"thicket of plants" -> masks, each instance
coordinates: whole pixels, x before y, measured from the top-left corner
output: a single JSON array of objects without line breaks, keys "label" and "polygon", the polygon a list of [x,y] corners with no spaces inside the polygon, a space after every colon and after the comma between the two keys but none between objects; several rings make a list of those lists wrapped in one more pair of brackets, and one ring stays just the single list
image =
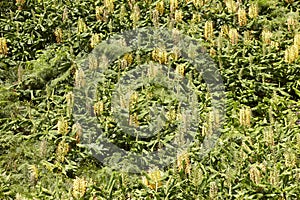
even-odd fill
[{"label": "thicket of plants", "polygon": [[[300,82],[299,51],[300,45],[299,14],[300,2],[292,0],[172,0],[168,1],[106,0],[102,1],[86,0],[61,1],[57,0],[0,0],[0,183],[0,199],[218,199],[297,199],[300,195],[300,131],[299,127],[300,103]],[[165,64],[177,71],[180,75],[193,79],[199,93],[199,105],[203,111],[201,118],[204,122],[199,125],[199,140],[185,153],[177,156],[177,162],[161,170],[155,169],[136,175],[112,170],[98,162],[80,142],[81,135],[80,124],[75,124],[72,114],[73,88],[80,83],[80,61],[85,57],[100,43],[116,33],[146,26],[167,28],[171,30],[177,29],[199,42],[206,50],[218,67],[224,82],[226,93],[226,118],[223,125],[222,133],[215,147],[204,157],[198,156],[202,138],[209,135],[211,130],[210,115],[205,115],[210,109],[209,96],[203,81],[197,79],[191,66],[179,57],[174,56],[174,52],[168,52],[163,49],[157,49],[138,55],[136,51],[125,55],[111,64],[111,69],[118,73],[124,74],[144,62],[150,60]],[[106,136],[119,147],[136,152],[155,150],[168,141],[168,134],[172,135],[173,129],[172,123],[181,118],[176,111],[176,100],[171,98],[168,110],[168,125],[163,136],[139,141],[121,132],[114,134],[118,129],[110,111],[110,97],[115,84],[118,80],[118,76],[112,75],[99,88],[100,97],[95,103],[93,112],[97,115],[100,125],[107,128]],[[132,112],[130,118],[133,124],[144,123],[147,95],[151,94],[150,102],[163,102],[161,95],[161,88],[154,85],[132,95]]]}]

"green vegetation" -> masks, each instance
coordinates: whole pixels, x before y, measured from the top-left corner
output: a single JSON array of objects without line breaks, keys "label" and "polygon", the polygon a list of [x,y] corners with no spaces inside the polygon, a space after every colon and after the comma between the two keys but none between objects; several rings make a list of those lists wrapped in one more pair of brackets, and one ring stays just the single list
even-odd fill
[{"label": "green vegetation", "polygon": [[[295,0],[156,0],[64,0],[0,0],[0,199],[204,199],[297,199],[300,195],[300,123],[300,71],[299,60],[300,36],[299,16],[300,2]],[[217,65],[223,78],[226,91],[226,116],[221,135],[215,147],[206,155],[201,158],[199,150],[203,138],[209,135],[212,127],[210,111],[210,99],[204,82],[188,63],[174,52],[166,52],[163,48],[145,52],[131,52],[121,57],[110,65],[110,69],[116,71],[98,88],[99,96],[95,103],[94,111],[111,142],[126,150],[136,152],[157,150],[170,139],[176,128],[175,124],[182,119],[177,111],[178,103],[170,94],[161,92],[163,88],[155,84],[150,85],[147,89],[138,91],[131,96],[131,108],[130,122],[135,125],[147,123],[148,108],[156,102],[168,106],[167,124],[162,134],[146,140],[139,140],[119,130],[110,111],[112,91],[119,78],[142,63],[152,61],[165,64],[193,82],[197,89],[201,113],[197,141],[184,153],[177,156],[177,162],[160,170],[154,169],[141,175],[114,171],[103,165],[81,144],[82,133],[79,124],[74,123],[72,112],[73,87],[81,83],[80,62],[100,43],[116,33],[126,30],[147,26],[177,29],[194,39],[198,40]]]}]

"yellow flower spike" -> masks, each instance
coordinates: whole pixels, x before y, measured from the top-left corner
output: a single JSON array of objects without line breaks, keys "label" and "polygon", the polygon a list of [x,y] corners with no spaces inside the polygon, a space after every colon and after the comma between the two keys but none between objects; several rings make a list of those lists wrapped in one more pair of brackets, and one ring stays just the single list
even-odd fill
[{"label": "yellow flower spike", "polygon": [[198,13],[193,13],[191,21],[192,23],[196,23],[200,22],[201,18],[201,15]]},{"label": "yellow flower spike", "polygon": [[222,25],[221,28],[221,36],[225,37],[226,36],[229,34],[229,29],[228,25],[224,24],[226,25]]},{"label": "yellow flower spike", "polygon": [[285,51],[285,55],[284,58],[286,63],[291,63],[290,58],[290,50],[288,47]]},{"label": "yellow flower spike", "polygon": [[31,172],[30,178],[32,182],[36,183],[37,179],[38,181],[39,172],[37,167],[35,166],[37,165],[30,165],[29,168]]},{"label": "yellow flower spike", "polygon": [[290,31],[295,29],[296,23],[297,23],[295,17],[293,16],[289,16],[287,19],[288,30]]},{"label": "yellow flower spike", "polygon": [[93,48],[95,48],[97,44],[99,44],[101,40],[100,36],[98,35],[100,34],[95,34],[97,33],[93,34],[90,40],[90,46]]},{"label": "yellow flower spike", "polygon": [[153,12],[152,10],[152,15],[151,19],[153,24],[154,24],[155,27],[158,27],[159,23],[159,11],[155,10]]},{"label": "yellow flower spike", "polygon": [[178,0],[170,0],[170,10],[172,14],[178,7]]},{"label": "yellow flower spike", "polygon": [[168,60],[167,55],[167,51],[165,49],[161,48],[155,48],[152,52],[152,56],[153,60],[157,61],[161,64],[166,64]]},{"label": "yellow flower spike", "polygon": [[251,109],[248,107],[244,108],[241,109],[239,114],[240,118],[240,124],[243,126],[250,126],[251,124]]},{"label": "yellow flower spike", "polygon": [[114,11],[114,1],[112,0],[104,0],[104,6],[108,11],[109,13],[113,13]]},{"label": "yellow flower spike", "polygon": [[133,22],[133,27],[136,27],[138,22],[140,18],[140,9],[138,5],[136,5],[138,4],[134,5],[133,10],[133,12],[132,12],[130,17]]},{"label": "yellow flower spike", "polygon": [[176,120],[177,115],[176,114],[176,110],[172,109],[166,113],[166,116],[169,121],[172,121]]},{"label": "yellow flower spike", "polygon": [[79,18],[78,21],[78,29],[77,27],[78,33],[86,32],[87,31],[87,27],[83,19],[81,18]]},{"label": "yellow flower spike", "polygon": [[274,41],[271,41],[271,45],[270,43],[271,47],[272,48],[278,50],[279,48],[279,43]]},{"label": "yellow flower spike", "polygon": [[204,35],[206,40],[210,40],[212,39],[214,35],[213,30],[213,22],[211,21],[206,21],[204,31],[205,32]]},{"label": "yellow flower spike", "polygon": [[64,163],[65,157],[68,154],[69,150],[69,144],[64,141],[60,141],[62,142],[59,142],[56,152],[56,159],[57,161],[62,163],[63,161]]},{"label": "yellow flower spike", "polygon": [[218,192],[218,188],[216,182],[211,182],[210,185],[209,196],[211,200],[217,199]]},{"label": "yellow flower spike", "polygon": [[177,167],[179,171],[184,171],[185,174],[190,174],[191,170],[191,165],[189,157],[188,152],[184,151],[186,152],[183,152],[177,155]]},{"label": "yellow flower spike", "polygon": [[120,19],[123,20],[125,19],[127,15],[128,15],[126,6],[123,4],[120,9]]},{"label": "yellow flower spike", "polygon": [[251,44],[252,39],[251,32],[249,31],[244,31],[244,44],[247,45]]},{"label": "yellow flower spike", "polygon": [[8,53],[7,41],[6,38],[0,38],[0,54],[7,55]]},{"label": "yellow flower spike", "polygon": [[295,167],[296,166],[297,158],[296,154],[292,152],[290,151],[292,150],[288,150],[288,151],[284,153],[285,162],[285,166],[291,168]]},{"label": "yellow flower spike", "polygon": [[84,196],[86,192],[87,184],[84,178],[75,177],[77,178],[73,180],[73,183],[72,194],[75,199],[79,199],[83,197],[84,197]]},{"label": "yellow flower spike", "polygon": [[95,9],[96,13],[95,15],[97,20],[100,21],[102,20],[103,7],[98,6],[97,5]]},{"label": "yellow flower spike", "polygon": [[142,179],[143,184],[150,188],[150,189],[155,190],[153,189],[157,190],[162,184],[162,173],[159,169],[155,169],[153,170],[148,172],[148,174],[147,174],[150,180],[147,179],[147,177],[143,176]]},{"label": "yellow flower spike", "polygon": [[232,45],[233,44],[234,45],[238,43],[238,35],[239,37],[237,30],[238,29],[232,28],[228,31],[230,32],[228,34]]},{"label": "yellow flower spike", "polygon": [[256,3],[252,3],[249,8],[249,14],[248,12],[249,17],[253,19],[258,17],[258,5]]},{"label": "yellow flower spike", "polygon": [[56,36],[56,41],[57,43],[61,43],[62,42],[63,34],[62,29],[60,28],[56,28],[54,32],[55,38]]},{"label": "yellow flower spike", "polygon": [[214,113],[216,112],[210,111],[208,116],[207,117],[206,122],[204,122],[202,131],[202,135],[205,136],[209,137],[212,136],[213,130],[213,126],[214,128],[217,124],[217,118],[216,120],[215,115]]},{"label": "yellow flower spike", "polygon": [[205,0],[192,0],[193,3],[196,8],[199,8],[203,6],[205,2]]},{"label": "yellow flower spike", "polygon": [[172,30],[172,39],[175,45],[179,45],[177,44],[179,43],[181,39],[180,38],[180,33],[181,33],[178,29],[174,28]]},{"label": "yellow flower spike", "polygon": [[293,45],[289,47],[285,50],[285,62],[290,63],[294,62],[297,58],[298,60],[299,54],[299,49],[297,45]]},{"label": "yellow flower spike", "polygon": [[235,13],[237,9],[237,3],[235,1],[231,0],[225,0],[225,3],[227,8],[230,13]]},{"label": "yellow flower spike", "polygon": [[265,29],[262,31],[262,40],[264,44],[269,44],[267,45],[271,44],[271,38],[273,34],[269,30]]},{"label": "yellow flower spike", "polygon": [[251,124],[251,118],[252,112],[251,114],[251,109],[247,107],[245,111],[245,122],[243,123],[247,126],[250,126]]},{"label": "yellow flower spike", "polygon": [[95,103],[94,106],[94,111],[95,115],[100,116],[104,110],[104,105],[103,101],[99,101]]},{"label": "yellow flower spike", "polygon": [[278,186],[280,179],[279,174],[280,176],[279,171],[275,166],[270,172],[269,181],[273,186]]},{"label": "yellow flower spike", "polygon": [[261,173],[260,171],[255,164],[251,166],[249,171],[250,179],[250,180],[256,184],[259,184],[261,181]]},{"label": "yellow flower spike", "polygon": [[264,139],[267,146],[274,146],[274,133],[273,128],[271,125],[270,127],[265,129],[264,132]]},{"label": "yellow flower spike", "polygon": [[133,63],[133,57],[131,53],[126,53],[123,57],[121,61],[121,68],[124,69],[129,66]]},{"label": "yellow flower spike", "polygon": [[25,4],[25,0],[16,0],[16,4],[18,5],[22,5]]},{"label": "yellow flower spike", "polygon": [[294,53],[292,54],[293,56],[292,55],[293,61],[298,59],[299,55],[299,50],[298,46],[294,45],[292,45],[291,47],[291,51]]},{"label": "yellow flower spike", "polygon": [[300,33],[296,33],[294,37],[294,45],[298,46],[299,48],[300,46]]},{"label": "yellow flower spike", "polygon": [[185,65],[183,64],[178,64],[176,67],[176,72],[182,76],[184,76],[185,70]]},{"label": "yellow flower spike", "polygon": [[48,147],[47,142],[44,138],[40,143],[39,145],[39,149],[38,147],[39,154],[41,157],[45,157],[47,152],[47,145]]},{"label": "yellow flower spike", "polygon": [[159,15],[163,15],[164,14],[164,10],[165,4],[164,6],[164,1],[161,1],[156,4],[156,8],[155,8],[157,12],[158,10]]},{"label": "yellow flower spike", "polygon": [[178,23],[182,22],[183,16],[183,14],[181,10],[176,10],[175,13],[175,17],[174,17],[176,22]]},{"label": "yellow flower spike", "polygon": [[299,132],[296,136],[297,147],[300,148],[300,134]]},{"label": "yellow flower spike", "polygon": [[62,117],[60,120],[59,119],[57,125],[58,129],[58,133],[64,135],[66,135],[68,132],[68,127],[69,129],[68,123],[69,122]]},{"label": "yellow flower spike", "polygon": [[108,11],[103,7],[105,6],[96,6],[95,11],[96,9],[96,20],[99,21],[104,21],[106,22],[108,18]]},{"label": "yellow flower spike", "polygon": [[139,125],[138,117],[137,113],[132,113],[134,114],[130,114],[129,117],[129,125],[132,126],[138,127]]},{"label": "yellow flower spike", "polygon": [[18,83],[21,83],[23,79],[24,70],[22,66],[23,65],[19,65],[18,70]]},{"label": "yellow flower spike", "polygon": [[247,20],[246,13],[245,9],[241,8],[238,10],[238,21],[240,26],[245,26],[247,24]]},{"label": "yellow flower spike", "polygon": [[130,102],[131,106],[132,104],[136,104],[138,101],[138,93],[137,92],[133,92],[130,97]]}]

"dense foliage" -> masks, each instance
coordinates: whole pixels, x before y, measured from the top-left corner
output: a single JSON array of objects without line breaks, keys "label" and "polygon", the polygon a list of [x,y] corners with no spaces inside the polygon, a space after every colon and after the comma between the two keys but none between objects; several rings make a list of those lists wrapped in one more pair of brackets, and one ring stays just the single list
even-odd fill
[{"label": "dense foliage", "polygon": [[[297,199],[300,195],[300,130],[299,126],[300,104],[300,72],[299,61],[300,35],[299,16],[300,2],[292,0],[156,0],[102,0],[64,0],[0,0],[0,182],[0,199],[179,199]],[[78,83],[81,62],[100,42],[119,32],[145,26],[162,27],[177,29],[199,41],[217,64],[223,79],[226,91],[226,117],[221,135],[215,148],[203,157],[199,157],[199,145],[212,126],[209,121],[209,96],[204,83],[196,79],[192,67],[182,60],[172,60],[173,52],[163,52],[167,57],[156,57],[154,52],[144,52],[139,56],[136,51],[125,55],[112,64],[111,69],[117,71],[125,59],[126,65],[122,75],[144,62],[150,60],[167,64],[182,75],[193,79],[199,91],[199,104],[204,112],[201,116],[203,123],[199,125],[199,140],[183,155],[178,155],[178,162],[164,169],[148,171],[141,176],[112,170],[98,162],[80,142],[81,133],[80,126],[73,121],[72,110],[72,90]],[[122,148],[135,152],[155,150],[168,141],[168,137],[173,131],[172,121],[178,120],[174,109],[178,106],[175,99],[171,98],[172,105],[169,109],[169,123],[163,136],[139,141],[117,130],[117,126],[110,112],[110,104],[111,92],[119,77],[113,75],[99,89],[100,97],[95,104],[94,109],[102,126],[107,128],[106,136]],[[143,123],[144,111],[157,100],[164,104],[158,85],[151,85],[147,90],[139,91],[134,98],[132,117],[133,124]],[[152,96],[150,104],[145,104],[145,100],[150,92]]]}]

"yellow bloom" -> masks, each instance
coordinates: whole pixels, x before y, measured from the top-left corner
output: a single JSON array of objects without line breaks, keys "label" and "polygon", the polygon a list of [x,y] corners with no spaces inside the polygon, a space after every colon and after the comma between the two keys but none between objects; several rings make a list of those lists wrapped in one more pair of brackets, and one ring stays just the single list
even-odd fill
[{"label": "yellow bloom", "polygon": [[229,35],[230,40],[232,44],[237,44],[238,42],[238,33],[236,29],[232,28],[229,30],[228,36]]},{"label": "yellow bloom", "polygon": [[7,45],[7,41],[6,38],[0,38],[0,54],[7,55],[8,51]]},{"label": "yellow bloom", "polygon": [[255,184],[259,184],[261,180],[261,174],[259,170],[256,165],[252,165],[250,168],[249,172],[250,176],[250,178]]},{"label": "yellow bloom", "polygon": [[104,103],[101,101],[99,101],[95,103],[94,106],[94,113],[98,116],[103,112],[104,108]]},{"label": "yellow bloom", "polygon": [[235,13],[237,9],[237,3],[235,1],[231,0],[225,0],[225,3],[227,8],[230,13]]},{"label": "yellow bloom", "polygon": [[83,197],[85,194],[87,185],[85,180],[83,179],[85,178],[81,178],[77,177],[76,178],[73,182],[73,187],[72,194],[75,199],[79,199]]},{"label": "yellow bloom", "polygon": [[289,16],[287,20],[288,30],[290,31],[294,29],[295,29],[296,24],[297,22],[294,16]]},{"label": "yellow bloom", "polygon": [[212,39],[214,35],[213,30],[213,22],[211,21],[206,21],[204,31],[205,32],[204,35],[206,40],[210,40]]},{"label": "yellow bloom", "polygon": [[248,107],[244,108],[243,107],[240,111],[240,124],[243,126],[250,126],[251,120],[251,109]]},{"label": "yellow bloom", "polygon": [[183,170],[185,174],[190,174],[191,166],[189,156],[187,152],[182,152],[182,153],[177,155],[177,167],[179,171]]},{"label": "yellow bloom", "polygon": [[155,169],[152,171],[148,172],[148,174],[147,174],[149,178],[149,179],[148,181],[147,177],[143,176],[142,179],[143,184],[152,189],[153,189],[157,190],[162,184],[162,173],[159,169]]},{"label": "yellow bloom", "polygon": [[300,33],[296,33],[298,34],[295,34],[294,39],[294,45],[298,46],[299,48],[300,46]]},{"label": "yellow bloom", "polygon": [[139,22],[140,16],[140,9],[138,5],[136,4],[133,9],[133,12],[132,12],[130,17],[133,22],[133,27],[136,27],[138,20]]},{"label": "yellow bloom", "polygon": [[238,11],[238,21],[240,26],[245,26],[247,23],[246,11],[244,9],[240,8]]},{"label": "yellow bloom", "polygon": [[258,17],[258,5],[253,3],[250,5],[249,12],[249,16],[250,18],[254,18]]},{"label": "yellow bloom", "polygon": [[167,51],[163,48],[155,48],[152,52],[152,58],[156,61],[157,61],[161,64],[166,64],[168,60],[167,55]]},{"label": "yellow bloom", "polygon": [[93,48],[95,48],[97,44],[101,41],[99,34],[93,34],[90,41],[90,46]]},{"label": "yellow bloom", "polygon": [[81,18],[79,18],[78,21],[78,29],[77,29],[79,33],[84,32],[86,32],[87,28],[87,27],[83,19]]},{"label": "yellow bloom", "polygon": [[184,76],[185,70],[185,65],[183,64],[178,64],[176,67],[176,72],[182,76]]},{"label": "yellow bloom", "polygon": [[58,145],[56,152],[57,160],[59,162],[64,162],[65,158],[66,154],[67,155],[69,151],[69,144],[64,141],[61,141]]},{"label": "yellow bloom", "polygon": [[285,54],[285,62],[290,63],[294,62],[297,58],[298,60],[299,54],[299,49],[297,45],[294,45],[290,46],[290,47],[286,49]]},{"label": "yellow bloom", "polygon": [[178,7],[178,0],[170,0],[170,10],[172,14]]},{"label": "yellow bloom", "polygon": [[62,29],[60,28],[56,28],[54,32],[55,38],[56,36],[56,41],[57,43],[61,43],[62,42],[63,34]]},{"label": "yellow bloom", "polygon": [[161,1],[157,3],[156,6],[156,12],[157,10],[159,14],[162,15],[163,15],[164,11],[164,1]]},{"label": "yellow bloom", "polygon": [[57,125],[58,129],[58,133],[64,135],[68,133],[68,121],[63,118],[62,118],[59,120],[58,121]]},{"label": "yellow bloom", "polygon": [[272,32],[268,31],[270,30],[264,29],[262,32],[262,39],[264,44],[271,44],[271,42]]},{"label": "yellow bloom", "polygon": [[108,11],[109,13],[113,13],[114,11],[114,4],[113,0],[104,0],[104,6]]},{"label": "yellow bloom", "polygon": [[183,17],[182,11],[180,10],[176,10],[175,13],[175,20],[178,24],[179,23],[182,21]]}]

